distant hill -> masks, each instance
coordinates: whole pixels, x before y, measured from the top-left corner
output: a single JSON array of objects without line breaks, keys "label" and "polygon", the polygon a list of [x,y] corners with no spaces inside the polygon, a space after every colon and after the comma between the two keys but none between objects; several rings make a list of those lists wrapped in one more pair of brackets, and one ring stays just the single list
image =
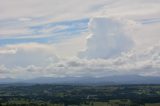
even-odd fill
[{"label": "distant hill", "polygon": [[65,77],[61,78],[45,77],[41,77],[33,79],[27,80],[20,80],[7,78],[5,79],[0,79],[0,84],[11,83],[25,83],[36,84],[34,83],[43,84],[110,84],[108,85],[115,84],[160,84],[160,77],[152,77],[146,76],[130,75],[125,75],[121,76],[110,76],[98,78],[92,77]]},{"label": "distant hill", "polygon": [[0,78],[0,84],[4,84],[13,83],[19,82],[19,80],[18,79],[8,78]]}]

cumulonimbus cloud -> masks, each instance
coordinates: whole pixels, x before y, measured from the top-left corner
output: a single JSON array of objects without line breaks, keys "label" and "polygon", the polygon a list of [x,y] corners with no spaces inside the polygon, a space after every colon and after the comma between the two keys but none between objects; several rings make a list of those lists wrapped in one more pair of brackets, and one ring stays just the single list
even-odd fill
[{"label": "cumulonimbus cloud", "polygon": [[89,23],[89,27],[91,35],[89,37],[87,41],[87,49],[84,51],[80,53],[80,57],[92,59],[95,58],[100,58],[105,59],[118,56],[122,54],[120,53],[126,52],[130,49],[131,49],[133,45],[133,41],[126,35],[124,27],[125,24],[121,22],[120,21],[122,20],[112,18],[104,17],[96,17],[92,19],[91,20]]}]

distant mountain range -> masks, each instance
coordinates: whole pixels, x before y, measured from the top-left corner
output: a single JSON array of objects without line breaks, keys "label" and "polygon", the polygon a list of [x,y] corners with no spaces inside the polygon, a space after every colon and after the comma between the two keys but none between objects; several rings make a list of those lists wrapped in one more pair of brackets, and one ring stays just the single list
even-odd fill
[{"label": "distant mountain range", "polygon": [[45,77],[41,77],[33,79],[27,80],[21,80],[8,78],[0,79],[0,84],[17,83],[21,83],[38,84],[104,84],[108,85],[117,84],[160,84],[160,77],[153,77],[145,76],[129,75],[124,75],[122,76],[110,76],[98,78],[92,77],[65,77],[61,78]]}]

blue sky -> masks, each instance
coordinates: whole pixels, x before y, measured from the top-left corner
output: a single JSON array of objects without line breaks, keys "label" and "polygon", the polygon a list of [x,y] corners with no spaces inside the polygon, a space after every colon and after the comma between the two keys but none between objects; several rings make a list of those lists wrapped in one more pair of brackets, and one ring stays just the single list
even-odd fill
[{"label": "blue sky", "polygon": [[47,76],[53,77],[82,76],[89,76],[98,77],[116,75],[133,74],[145,76],[160,76],[160,43],[159,41],[160,37],[159,32],[160,34],[160,0],[93,0],[66,0],[58,0],[16,0],[12,1],[8,0],[0,0],[0,53],[0,78],[27,78],[25,79]]},{"label": "blue sky", "polygon": [[[89,19],[82,19],[80,20],[65,21],[59,22],[55,22],[46,24],[31,26],[29,28],[29,34],[18,34],[18,33],[13,36],[15,37],[5,37],[0,38],[0,45],[14,44],[25,43],[29,43],[33,42],[40,43],[52,43],[59,42],[64,39],[67,39],[79,36],[82,35],[80,34],[88,31],[87,25],[88,26]],[[32,36],[36,36],[38,35],[45,35],[47,36],[34,37]],[[50,30],[47,32],[44,31],[48,29],[52,29]],[[15,24],[17,23],[8,23],[9,25],[11,24]],[[4,26],[2,25],[1,25],[2,28]],[[6,24],[4,25],[5,27],[6,25]],[[28,37],[29,36],[31,37]]]}]

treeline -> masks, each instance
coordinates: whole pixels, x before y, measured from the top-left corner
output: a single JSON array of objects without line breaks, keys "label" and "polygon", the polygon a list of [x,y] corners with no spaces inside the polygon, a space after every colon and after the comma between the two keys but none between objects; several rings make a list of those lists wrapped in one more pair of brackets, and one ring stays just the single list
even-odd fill
[{"label": "treeline", "polygon": [[138,104],[144,105],[146,103],[156,103],[160,102],[160,85],[128,85],[100,86],[84,86],[64,85],[42,85],[22,86],[12,86],[14,85],[5,87],[0,86],[0,106],[55,106],[52,104],[61,104],[58,106],[62,106],[75,105],[79,106],[82,104],[89,104],[95,102],[108,102],[111,100],[128,100],[132,101],[135,105]]},{"label": "treeline", "polygon": [[27,104],[23,103],[25,104],[21,103],[23,104],[11,103],[7,103],[5,104],[0,104],[0,106],[50,106],[47,104],[43,104],[31,103]]}]

